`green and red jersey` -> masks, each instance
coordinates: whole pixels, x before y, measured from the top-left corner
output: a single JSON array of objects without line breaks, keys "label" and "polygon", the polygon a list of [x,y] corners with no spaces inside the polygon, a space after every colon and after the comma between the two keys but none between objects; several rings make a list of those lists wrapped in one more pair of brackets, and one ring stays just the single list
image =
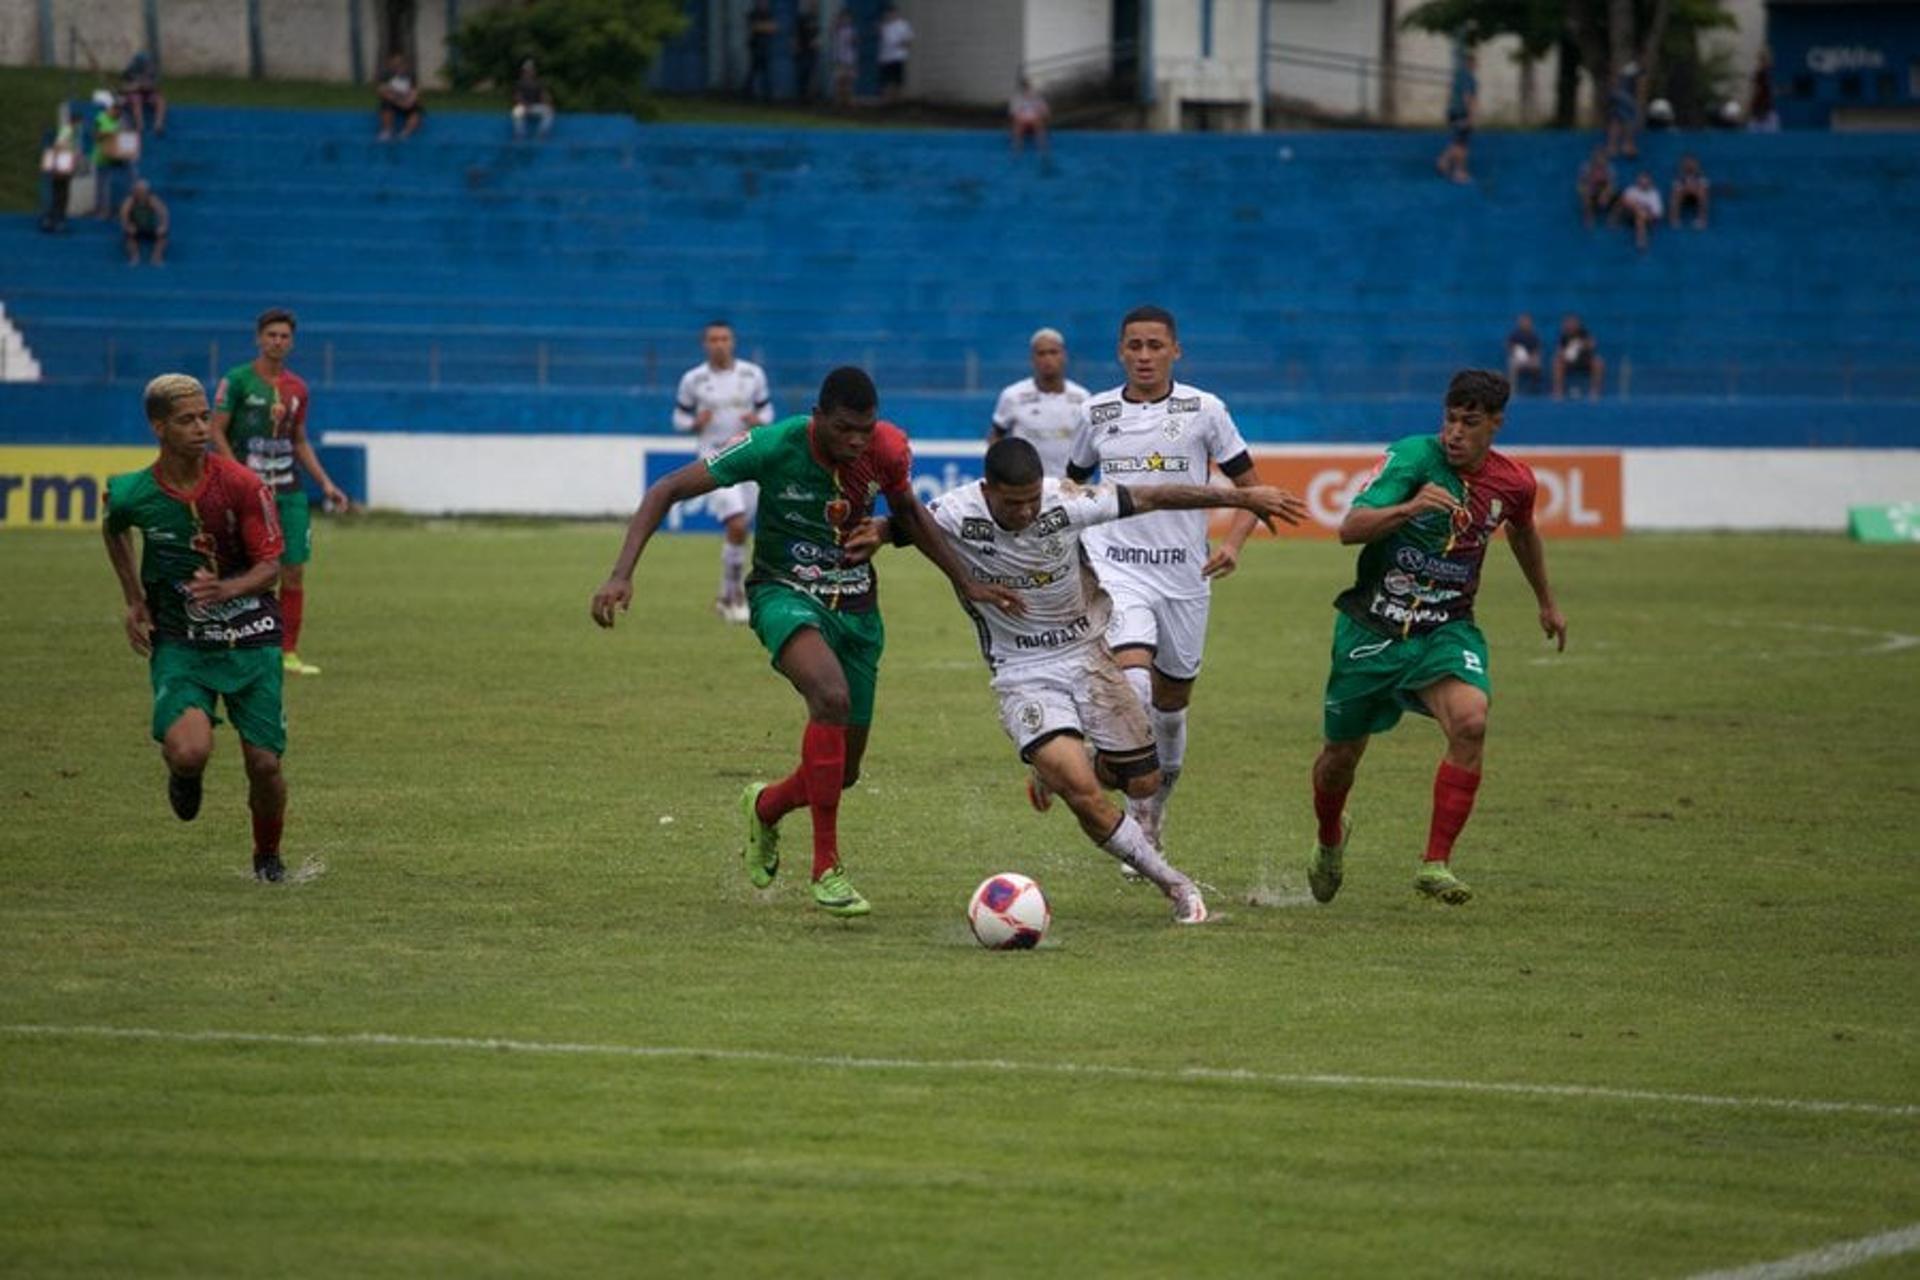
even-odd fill
[{"label": "green and red jersey", "polygon": [[1428,482],[1442,487],[1462,502],[1463,509],[1452,514],[1435,510],[1421,513],[1361,551],[1355,583],[1334,600],[1337,609],[1376,634],[1399,636],[1424,634],[1454,621],[1471,620],[1484,557],[1494,533],[1503,524],[1531,528],[1537,483],[1529,467],[1491,449],[1476,472],[1457,472],[1449,463],[1437,434],[1405,438],[1391,446],[1352,505],[1358,508],[1382,509],[1408,500]]},{"label": "green and red jersey", "polygon": [[760,486],[750,584],[775,583],[809,595],[825,607],[848,612],[866,612],[877,608],[877,581],[871,563],[845,564],[842,544],[872,513],[875,497],[885,495],[893,505],[911,500],[911,449],[905,433],[887,421],[876,423],[868,449],[857,460],[837,467],[824,459],[812,440],[810,415],[798,415],[748,431],[705,461],[707,468],[722,488],[751,480]]},{"label": "green and red jersey", "polygon": [[277,493],[296,488],[294,442],[304,427],[310,393],[304,380],[284,367],[277,377],[264,377],[251,362],[231,368],[216,387],[213,410],[230,414],[226,436],[233,452]]},{"label": "green and red jersey", "polygon": [[159,477],[157,466],[112,477],[107,484],[105,527],[113,535],[135,528],[142,532],[141,578],[156,637],[190,647],[211,649],[274,646],[283,643],[279,607],[270,590],[211,605],[196,604],[188,594],[188,586],[203,569],[220,578],[232,578],[282,554],[284,543],[273,494],[253,471],[225,458],[209,454],[200,483],[190,493],[172,489]]}]

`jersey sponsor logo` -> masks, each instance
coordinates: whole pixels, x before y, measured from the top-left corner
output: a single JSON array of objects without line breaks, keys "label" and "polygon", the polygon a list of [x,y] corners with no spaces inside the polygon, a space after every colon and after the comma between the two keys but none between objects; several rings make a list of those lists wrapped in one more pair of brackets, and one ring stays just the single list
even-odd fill
[{"label": "jersey sponsor logo", "polygon": [[1092,405],[1089,411],[1091,425],[1096,426],[1117,422],[1122,415],[1123,409],[1121,404],[1117,402],[1107,402]]},{"label": "jersey sponsor logo", "polygon": [[244,641],[269,635],[280,630],[278,620],[269,614],[236,626],[210,625],[188,625],[185,638],[190,643],[203,643],[236,646]]},{"label": "jersey sponsor logo", "polygon": [[1182,456],[1161,454],[1157,451],[1149,455],[1103,459],[1101,465],[1103,472],[1112,475],[1153,473],[1187,473],[1190,468],[1189,459]]},{"label": "jersey sponsor logo", "polygon": [[1021,404],[1036,404],[1040,402],[1042,394],[1037,391],[1022,392],[1017,399],[1017,402]]},{"label": "jersey sponsor logo", "polygon": [[976,517],[967,517],[962,519],[961,536],[963,540],[992,543],[995,537],[993,522],[988,519]]},{"label": "jersey sponsor logo", "polygon": [[1060,572],[1048,569],[1034,569],[1019,573],[997,574],[975,567],[969,567],[970,576],[982,583],[1007,587],[1011,589],[1032,589],[1050,586],[1061,580],[1063,576]]},{"label": "jersey sponsor logo", "polygon": [[789,482],[780,493],[780,498],[785,501],[806,502],[817,500],[817,494],[793,482]]},{"label": "jersey sponsor logo", "polygon": [[1408,573],[1423,576],[1435,582],[1463,584],[1472,578],[1474,571],[1473,564],[1453,560],[1441,555],[1430,554],[1412,546],[1403,546],[1395,552],[1395,563]]},{"label": "jersey sponsor logo", "polygon": [[789,543],[789,557],[796,562],[813,564],[822,563],[840,563],[844,553],[840,547],[825,547],[809,541],[797,540]]},{"label": "jersey sponsor logo", "polygon": [[1015,635],[1014,640],[1015,648],[1027,650],[1053,649],[1085,639],[1091,634],[1092,629],[1089,617],[1083,614],[1067,623],[1037,632]]},{"label": "jersey sponsor logo", "polygon": [[1105,549],[1106,560],[1119,564],[1145,566],[1185,565],[1188,561],[1187,549],[1176,547],[1126,547],[1109,544]]},{"label": "jersey sponsor logo", "polygon": [[1033,522],[1031,529],[1035,536],[1043,536],[1060,532],[1069,527],[1069,517],[1065,507],[1055,507],[1044,512]]},{"label": "jersey sponsor logo", "polygon": [[1171,397],[1167,400],[1165,412],[1169,414],[1184,413],[1199,413],[1201,406],[1201,399],[1197,396],[1192,397]]},{"label": "jersey sponsor logo", "polygon": [[1452,620],[1453,615],[1447,608],[1426,608],[1423,603],[1407,604],[1376,592],[1369,606],[1369,613],[1395,625],[1425,626],[1429,624],[1440,625]]}]

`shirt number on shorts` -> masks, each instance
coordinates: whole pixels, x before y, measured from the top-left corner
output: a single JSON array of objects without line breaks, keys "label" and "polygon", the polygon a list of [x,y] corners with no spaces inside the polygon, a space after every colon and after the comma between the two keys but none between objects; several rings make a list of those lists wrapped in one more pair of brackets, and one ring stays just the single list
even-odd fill
[{"label": "shirt number on shorts", "polygon": [[1472,673],[1481,674],[1485,673],[1483,662],[1479,654],[1472,650],[1462,649],[1462,658],[1465,669]]}]

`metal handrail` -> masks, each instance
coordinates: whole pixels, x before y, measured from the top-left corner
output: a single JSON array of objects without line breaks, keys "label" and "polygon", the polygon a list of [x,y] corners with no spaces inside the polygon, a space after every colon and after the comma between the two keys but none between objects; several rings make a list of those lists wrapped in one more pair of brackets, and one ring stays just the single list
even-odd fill
[{"label": "metal handrail", "polygon": [[1265,51],[1269,60],[1312,69],[1356,73],[1360,75],[1378,77],[1383,66],[1391,66],[1394,75],[1404,81],[1451,87],[1454,73],[1450,70],[1423,64],[1396,61],[1388,65],[1368,56],[1269,41]]}]

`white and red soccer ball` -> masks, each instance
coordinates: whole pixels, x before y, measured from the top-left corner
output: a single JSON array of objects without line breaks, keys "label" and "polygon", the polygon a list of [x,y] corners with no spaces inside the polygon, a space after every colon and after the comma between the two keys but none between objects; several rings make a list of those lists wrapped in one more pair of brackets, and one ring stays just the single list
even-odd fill
[{"label": "white and red soccer ball", "polygon": [[1051,919],[1050,907],[1039,885],[1028,876],[1007,872],[988,877],[974,892],[968,906],[968,921],[977,940],[989,950],[1033,949],[1045,938]]}]

